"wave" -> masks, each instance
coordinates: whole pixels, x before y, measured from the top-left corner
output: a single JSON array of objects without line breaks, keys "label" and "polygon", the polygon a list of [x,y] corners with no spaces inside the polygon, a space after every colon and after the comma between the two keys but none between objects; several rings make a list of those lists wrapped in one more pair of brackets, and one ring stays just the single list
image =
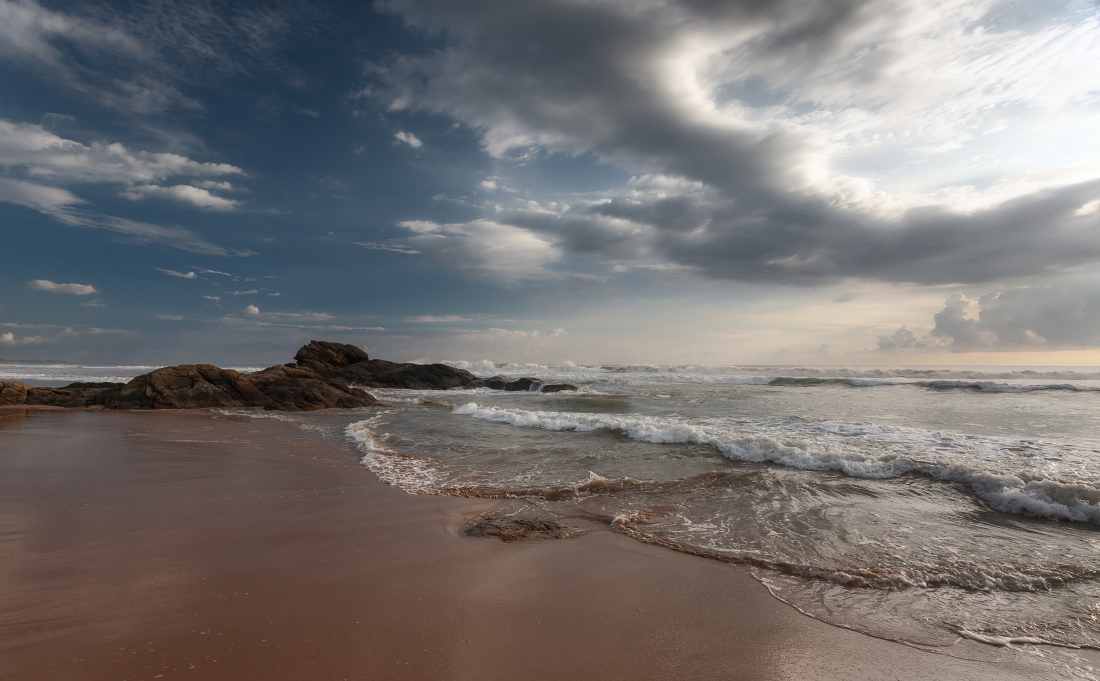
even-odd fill
[{"label": "wave", "polygon": [[766,385],[792,387],[810,387],[824,385],[844,385],[858,388],[892,386],[910,386],[941,390],[959,389],[991,393],[1022,393],[1040,391],[1056,391],[1095,392],[1100,391],[1100,386],[1083,386],[1065,383],[1053,384],[1014,384],[992,381],[954,380],[908,380],[900,381],[841,378],[791,377],[781,376],[770,380]]},{"label": "wave", "polygon": [[641,529],[633,516],[625,515],[612,520],[612,529],[643,542],[702,557],[769,570],[789,575],[852,587],[887,589],[953,587],[974,592],[1042,592],[1076,583],[1096,580],[1100,575],[1100,570],[1079,566],[1065,565],[1048,568],[1028,565],[984,565],[976,564],[949,568],[945,566],[831,566],[797,562],[762,555],[712,550],[675,541]]},{"label": "wave", "polygon": [[[650,505],[644,508],[623,511],[616,515],[603,516],[593,511],[587,511],[589,519],[604,523],[612,530],[641,541],[708,558],[846,586],[876,589],[955,587],[970,591],[1024,592],[1045,591],[1100,577],[1100,570],[1071,564],[1047,566],[1005,563],[912,564],[906,565],[866,564],[830,565],[824,562],[810,562],[752,551],[724,550],[682,542],[663,534],[661,520],[680,512],[676,504]],[[673,499],[722,483],[732,477],[758,477],[763,471],[711,471],[678,480],[660,482],[628,478],[610,479],[589,471],[587,478],[571,484],[540,487],[498,487],[483,485],[455,485],[439,462],[431,458],[405,455],[391,450],[381,443],[386,437],[375,432],[380,416],[358,422],[347,427],[346,432],[364,454],[362,464],[384,481],[410,493],[497,499],[540,499],[546,501],[573,501],[598,496],[623,494],[668,495]]]},{"label": "wave", "polygon": [[492,375],[499,373],[525,372],[529,374],[569,374],[599,376],[629,375],[634,374],[649,376],[662,375],[704,375],[719,376],[728,375],[785,376],[807,378],[904,378],[934,380],[1047,380],[1100,381],[1100,372],[1094,367],[1061,368],[1041,367],[1024,368],[1004,367],[858,367],[839,366],[777,365],[579,365],[569,362],[560,364],[510,363],[497,363],[487,360],[476,362],[444,360],[445,364],[477,374]]},{"label": "wave", "polygon": [[584,384],[603,383],[675,383],[729,385],[767,385],[783,387],[804,387],[826,385],[844,385],[853,387],[916,386],[939,390],[960,389],[991,393],[1020,393],[1036,391],[1065,391],[1088,392],[1100,391],[1100,372],[1086,368],[1060,369],[1052,368],[984,368],[920,367],[849,367],[714,365],[577,365],[571,362],[559,364],[528,364],[482,362],[446,361],[449,365],[464,369],[483,377],[502,375],[507,377],[536,376],[545,381]]},{"label": "wave", "polygon": [[710,445],[731,460],[776,464],[803,470],[833,471],[860,478],[891,478],[914,473],[963,484],[991,507],[1002,512],[1100,524],[1100,481],[1076,479],[1072,462],[1060,470],[1044,456],[1025,456],[1032,469],[1002,470],[1016,450],[1042,454],[1043,444],[1027,441],[1014,442],[905,428],[831,422],[724,422],[715,418],[692,422],[682,419],[626,415],[570,413],[497,408],[471,402],[454,408],[453,413],[519,427],[534,427],[547,430],[585,432],[611,429],[639,442]]}]

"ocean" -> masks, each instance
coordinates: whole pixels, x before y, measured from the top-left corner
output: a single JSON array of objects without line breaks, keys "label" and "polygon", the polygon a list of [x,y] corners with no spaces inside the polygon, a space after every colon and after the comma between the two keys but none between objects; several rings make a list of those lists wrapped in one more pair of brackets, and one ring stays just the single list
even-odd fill
[{"label": "ocean", "polygon": [[[577,385],[577,393],[502,392],[486,389],[441,391],[371,390],[385,405],[365,410],[299,414],[229,410],[226,415],[282,419],[347,446],[380,480],[413,494],[481,497],[500,500],[496,509],[477,522],[531,521],[522,527],[552,527],[557,538],[608,530],[660,546],[744,566],[780,600],[831,624],[920,647],[947,649],[961,637],[996,646],[1082,648],[1100,648],[1100,368],[976,368],[496,365],[453,363],[480,376],[530,376]],[[35,377],[15,376],[11,365],[0,365],[0,376],[59,386],[75,380],[124,380],[148,367],[34,367]]]}]

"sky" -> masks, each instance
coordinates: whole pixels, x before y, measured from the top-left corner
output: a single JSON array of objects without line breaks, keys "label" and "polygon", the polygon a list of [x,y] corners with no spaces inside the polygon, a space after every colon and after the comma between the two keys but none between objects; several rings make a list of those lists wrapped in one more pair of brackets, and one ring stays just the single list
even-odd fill
[{"label": "sky", "polygon": [[531,0],[515,3],[468,0],[379,0],[375,2],[48,2],[0,0],[0,357],[146,365],[191,362],[256,365],[286,361],[310,338],[354,343],[383,359],[560,363],[950,365],[1100,365],[1100,4],[1095,0]]}]

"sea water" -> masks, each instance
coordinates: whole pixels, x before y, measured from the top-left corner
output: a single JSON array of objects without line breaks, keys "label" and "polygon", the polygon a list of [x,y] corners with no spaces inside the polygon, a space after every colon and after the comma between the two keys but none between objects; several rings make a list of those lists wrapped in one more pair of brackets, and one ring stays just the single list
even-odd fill
[{"label": "sea water", "polygon": [[[947,650],[961,637],[997,646],[1100,648],[1100,370],[1093,368],[913,368],[507,365],[455,363],[480,375],[532,376],[579,386],[577,392],[505,392],[486,389],[441,391],[371,390],[383,404],[375,408],[306,414],[241,411],[244,416],[283,419],[349,445],[374,476],[412,494],[442,494],[500,499],[496,516],[553,521],[566,537],[593,531],[615,531],[651,544],[744,566],[780,599],[823,621],[904,643]],[[32,370],[55,386],[78,380],[124,380],[147,367],[36,367]],[[1094,673],[1083,663],[1066,669],[1087,679]]]},{"label": "sea water", "polygon": [[362,450],[362,463],[382,480],[412,493],[476,496],[510,500],[503,513],[557,520],[569,534],[603,528],[673,549],[745,566],[779,598],[820,619],[878,636],[925,646],[949,646],[961,636],[991,644],[1044,644],[1092,648],[1100,646],[1100,373],[1096,369],[627,366],[464,366],[481,374],[531,375],[578,385],[579,392],[515,393],[488,390],[374,391],[388,405],[346,425],[344,434]]}]

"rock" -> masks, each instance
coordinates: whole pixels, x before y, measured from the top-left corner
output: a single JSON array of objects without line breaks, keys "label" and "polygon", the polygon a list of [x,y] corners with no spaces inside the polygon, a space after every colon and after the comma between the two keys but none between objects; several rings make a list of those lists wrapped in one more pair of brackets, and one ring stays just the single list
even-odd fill
[{"label": "rock", "polygon": [[101,403],[111,409],[166,409],[224,407],[246,407],[267,406],[269,399],[240,373],[207,364],[185,365],[162,368],[135,378],[120,388],[103,390]]},{"label": "rock", "polygon": [[578,387],[568,384],[545,384],[537,379],[529,378],[521,378],[508,382],[502,377],[498,376],[487,379],[480,379],[466,387],[486,387],[492,389],[510,391],[521,391],[551,393],[563,391],[575,391]]},{"label": "rock", "polygon": [[347,366],[338,372],[339,376],[351,383],[365,387],[440,390],[466,386],[479,379],[466,371],[443,364],[433,364],[397,363],[376,359]]},{"label": "rock", "polygon": [[301,347],[295,355],[295,360],[298,366],[310,369],[325,377],[330,377],[340,370],[350,365],[370,361],[367,353],[356,346],[331,342],[311,340],[309,344]]},{"label": "rock", "polygon": [[0,383],[0,406],[21,405],[25,404],[27,395],[32,388],[30,385],[19,382],[11,382],[5,381]]},{"label": "rock", "polygon": [[62,388],[42,388],[36,387],[28,391],[25,404],[47,406],[75,408],[84,407],[96,403],[99,391],[70,390]]},{"label": "rock", "polygon": [[122,387],[124,383],[108,382],[77,382],[65,386],[61,389],[68,390],[94,390],[112,388]]},{"label": "rock", "polygon": [[565,529],[562,524],[554,520],[548,520],[506,517],[489,517],[480,520],[465,529],[464,533],[469,536],[486,537],[495,537],[505,542],[526,539],[560,539],[565,537]]},{"label": "rock", "polygon": [[324,379],[341,379],[349,383],[365,387],[444,390],[464,386],[478,379],[468,372],[442,364],[425,365],[410,363],[399,363],[369,358],[366,352],[355,346],[329,342],[312,340],[308,344],[299,349],[295,356],[298,368],[311,370]]},{"label": "rock", "polygon": [[554,392],[577,389],[569,384],[544,384],[533,377],[507,381],[501,377],[483,380],[466,371],[443,364],[398,363],[369,358],[366,352],[352,345],[312,340],[295,353],[295,363],[276,366],[248,375],[206,364],[165,367],[137,377],[127,383],[73,383],[63,388],[37,388],[18,382],[0,382],[0,405],[45,405],[65,407],[124,409],[166,409],[224,407],[264,407],[271,410],[306,411],[333,408],[357,408],[375,405],[377,399],[360,387],[437,390],[465,387],[489,387],[503,390]]},{"label": "rock", "polygon": [[311,369],[295,366],[278,365],[247,376],[247,380],[261,392],[269,401],[264,407],[269,410],[292,411],[312,411],[330,408],[357,408],[376,405],[375,397],[364,391],[350,386],[340,378],[325,379]]},{"label": "rock", "polygon": [[571,384],[546,384],[540,388],[539,392],[546,393],[554,393],[564,391],[577,391],[578,387]]}]

